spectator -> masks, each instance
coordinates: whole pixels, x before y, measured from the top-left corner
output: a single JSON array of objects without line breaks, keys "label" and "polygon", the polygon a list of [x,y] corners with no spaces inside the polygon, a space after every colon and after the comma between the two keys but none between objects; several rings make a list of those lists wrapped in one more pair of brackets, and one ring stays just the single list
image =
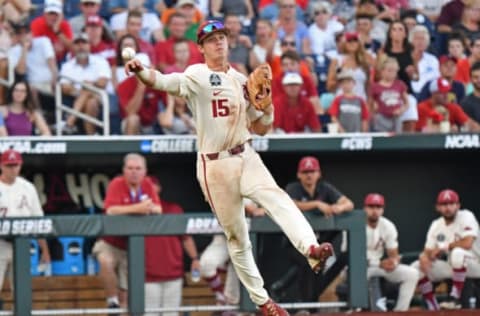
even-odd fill
[{"label": "spectator", "polygon": [[[263,19],[267,19],[273,22],[277,19],[279,15],[282,8],[280,2],[275,0],[259,0],[258,7],[259,17]],[[302,20],[305,15],[305,11],[307,8],[309,2],[304,0],[296,0],[295,10],[295,14],[298,20]],[[286,9],[288,8],[283,8]]]},{"label": "spectator", "polygon": [[[185,38],[192,41],[197,42],[196,33],[198,28],[203,18],[196,6],[196,2],[193,0],[177,0],[174,10],[169,10],[168,15],[167,12],[162,14],[162,21],[169,21],[169,16],[175,12],[176,12],[184,16],[187,23],[187,27],[185,33]],[[170,32],[168,27],[165,31],[165,35],[168,39]]]},{"label": "spectator", "polygon": [[474,37],[480,36],[480,25],[479,27],[480,19],[480,3],[476,3],[472,1],[473,2],[465,3],[461,19],[455,22],[455,23],[452,27],[452,32],[457,32],[462,33],[466,38],[468,46]]},{"label": "spectator", "polygon": [[[20,172],[23,164],[22,156],[19,152],[12,149],[8,149],[1,154],[0,163],[1,174],[0,177],[0,206],[2,218],[13,217],[38,217],[44,215],[37,191],[31,182],[20,176]],[[0,249],[1,254],[0,263],[0,284],[3,285],[6,272],[9,271],[9,278],[12,289],[13,287],[13,243],[4,239],[0,239]],[[50,253],[46,241],[42,239],[37,240],[41,250],[40,262],[45,264],[50,263]]]},{"label": "spectator", "polygon": [[328,2],[323,1],[312,4],[312,8],[313,12],[312,17],[314,22],[309,26],[308,31],[309,40],[311,44],[311,49],[314,54],[321,55],[328,51],[336,48],[335,38],[335,34],[343,31],[344,27],[343,25],[335,19],[331,18],[332,8]]},{"label": "spectator", "polygon": [[[99,16],[101,7],[101,0],[80,0],[79,6],[81,13],[72,17],[68,21],[75,35],[84,31],[84,27],[88,24],[88,17],[93,16]],[[99,25],[104,29],[105,35],[109,40],[113,40],[114,35],[108,24],[105,20],[101,19]]]},{"label": "spectator", "polygon": [[428,18],[431,22],[435,23],[440,15],[443,6],[449,2],[451,0],[434,0],[436,1],[428,0],[416,0],[414,1],[410,1],[411,3],[411,8],[415,10],[420,14],[421,14]]},{"label": "spectator", "polygon": [[[332,17],[336,19],[341,23],[345,25],[354,17],[356,9],[355,10],[354,2],[347,0],[328,0],[327,2],[329,3],[332,8]],[[308,4],[314,4],[315,2],[314,3],[313,1]],[[311,11],[311,5],[308,10]],[[322,0],[320,1],[324,1],[326,0]]]},{"label": "spectator", "polygon": [[[111,78],[111,70],[109,64],[104,58],[91,54],[89,40],[88,36],[84,33],[80,33],[75,38],[73,44],[73,58],[62,65],[60,74],[69,78],[61,78],[61,85],[62,93],[73,99],[73,109],[96,118],[99,113],[101,104],[98,95],[84,87],[81,83],[90,84],[101,89],[105,89]],[[64,133],[68,134],[72,134],[76,132],[76,116],[70,115],[67,119],[64,128]],[[92,135],[96,133],[96,126],[89,122],[85,121],[84,126],[86,134]]]},{"label": "spectator", "polygon": [[[0,77],[7,81],[8,77],[8,72],[9,66],[8,53],[9,49],[13,46],[13,41],[8,21],[5,18],[4,12],[0,10]],[[6,91],[6,87],[0,85],[0,104],[5,103]]]},{"label": "spectator", "polygon": [[253,69],[262,63],[266,63],[268,59],[272,59],[273,56],[279,56],[281,53],[280,46],[280,42],[277,40],[273,30],[273,25],[269,20],[263,19],[259,19],[256,21],[255,36],[255,42],[253,46],[252,51],[255,56],[252,60],[251,64]]},{"label": "spectator", "polygon": [[398,78],[404,82],[408,89],[408,93],[412,93],[411,80],[418,80],[418,69],[412,57],[412,46],[408,40],[408,31],[406,25],[400,21],[395,21],[391,23],[387,32],[387,38],[383,50],[385,54],[396,59],[399,65],[400,69],[398,73]]},{"label": "spectator", "polygon": [[16,23],[25,19],[29,17],[30,11],[32,9],[32,5],[30,0],[14,0],[10,1],[2,1],[0,10],[2,14],[6,17],[8,17],[8,21]]},{"label": "spectator", "polygon": [[[241,32],[241,23],[239,17],[235,15],[226,15],[224,19],[224,25],[228,32],[229,54],[229,62],[232,66],[234,68],[245,75],[249,75],[249,70],[252,69],[251,65],[252,61],[255,57],[252,51],[253,44],[248,36],[240,34]],[[259,63],[255,61],[254,63]]]},{"label": "spectator", "polygon": [[242,26],[248,27],[251,23],[255,16],[251,0],[212,0],[210,3],[210,12],[213,17],[222,17],[230,15],[233,15],[238,17]]},{"label": "spectator", "polygon": [[480,61],[480,36],[473,38],[470,47],[470,54],[467,58],[459,60],[457,64],[457,71],[456,75],[454,79],[459,81],[466,85],[470,84],[471,80],[470,75],[470,69],[471,65],[475,64],[475,63]]},{"label": "spectator", "polygon": [[282,83],[283,78],[286,73],[297,73],[301,76],[303,81],[300,92],[301,95],[307,97],[314,106],[316,114],[323,114],[323,109],[320,105],[318,94],[315,84],[310,73],[303,71],[302,61],[297,53],[293,51],[286,51],[281,57],[281,73],[273,76],[272,91],[274,95],[279,94],[285,95],[285,90]]},{"label": "spectator", "polygon": [[275,98],[273,103],[275,107],[274,116],[274,121],[273,126],[276,132],[291,133],[316,132],[320,132],[320,124],[313,105],[306,97],[300,94],[301,88],[303,81],[301,76],[297,73],[286,73],[282,79],[282,83],[285,95],[281,94]]},{"label": "spectator", "polygon": [[8,53],[11,65],[13,66],[17,77],[24,78],[28,81],[32,91],[32,97],[36,107],[40,109],[39,93],[47,95],[53,95],[54,88],[58,77],[58,70],[53,47],[51,42],[46,36],[36,37],[32,37],[29,26],[26,20],[12,25],[15,33],[14,37],[16,44],[10,49]]},{"label": "spectator", "polygon": [[277,21],[274,23],[274,27],[277,33],[278,38],[282,40],[288,35],[293,36],[296,44],[296,51],[302,54],[311,54],[311,44],[308,35],[308,29],[302,20],[297,19],[295,12],[296,4],[295,0],[278,0],[279,2],[280,9]]},{"label": "spectator", "polygon": [[122,32],[117,33],[117,38],[123,34],[129,34],[135,37],[140,49],[140,51],[148,55],[152,64],[155,64],[155,53],[154,48],[150,41],[146,41],[141,37],[142,19],[142,12],[138,10],[133,10],[128,12],[126,24],[126,33]]},{"label": "spectator", "polygon": [[194,121],[191,113],[188,107],[187,102],[184,98],[179,97],[168,94],[167,97],[166,106],[161,105],[158,115],[158,120],[164,134],[195,134],[196,130]]},{"label": "spectator", "polygon": [[339,49],[342,53],[336,58],[332,59],[329,66],[327,84],[327,88],[330,92],[341,93],[336,78],[337,73],[349,69],[354,72],[355,82],[355,86],[354,90],[355,94],[367,100],[367,95],[366,93],[369,82],[370,65],[372,65],[374,61],[373,57],[366,52],[362,44],[360,43],[359,34],[355,32],[345,34],[345,41]]},{"label": "spectator", "polygon": [[[133,153],[129,153],[124,157],[123,166],[123,174],[112,179],[108,186],[104,202],[104,213],[107,215],[116,215],[135,214],[139,215],[156,214],[163,213],[158,196],[150,179],[146,178],[147,167],[145,158],[139,154]],[[99,276],[102,281],[107,299],[107,304],[109,308],[117,308],[126,304],[127,285],[127,245],[125,237],[104,236],[96,242],[92,250],[98,261],[100,266]]]},{"label": "spectator", "polygon": [[280,41],[281,55],[275,55],[267,53],[267,60],[270,65],[272,69],[272,74],[273,78],[282,77],[282,72],[287,71],[282,68],[282,60],[281,56],[287,52],[294,52],[298,57],[299,71],[304,77],[309,75],[313,77],[310,72],[310,67],[306,61],[301,59],[299,54],[296,51],[296,42],[294,36],[287,35]]},{"label": "spectator", "polygon": [[370,94],[371,92],[372,111],[375,113],[373,119],[373,130],[380,132],[402,132],[402,125],[401,116],[409,108],[409,102],[407,94],[407,88],[403,82],[397,78],[399,67],[397,60],[391,57],[387,57],[380,60],[378,69],[380,81],[372,83]]},{"label": "spectator", "polygon": [[363,13],[357,13],[355,17],[356,23],[356,31],[358,32],[360,40],[364,47],[366,52],[367,52],[373,56],[375,56],[382,45],[377,39],[372,38],[371,34],[373,27],[373,22],[374,16],[366,13],[362,14]]},{"label": "spectator", "polygon": [[[392,16],[392,10],[387,10],[381,11],[375,0],[360,0],[357,4],[355,14],[362,14],[370,15],[374,17],[372,21],[372,29],[370,33],[370,36],[381,43],[385,43],[387,32]],[[352,32],[356,30],[356,21],[357,20],[353,19],[349,22],[348,22],[345,28],[347,32]]]},{"label": "spectator", "polygon": [[477,62],[472,66],[470,71],[471,81],[474,89],[472,94],[470,94],[461,101],[460,104],[465,113],[470,117],[476,122],[480,125],[480,62]]},{"label": "spectator", "polygon": [[158,69],[163,72],[165,71],[166,67],[175,63],[174,51],[173,47],[177,41],[185,41],[188,43],[189,55],[188,65],[198,63],[203,61],[203,57],[194,41],[185,39],[185,35],[187,28],[187,20],[181,13],[173,13],[170,17],[167,24],[167,28],[169,31],[169,35],[166,40],[157,42],[154,47],[155,55]]},{"label": "spectator", "polygon": [[480,131],[480,125],[467,116],[459,105],[448,101],[448,94],[451,89],[450,83],[445,78],[439,78],[431,82],[430,87],[431,98],[418,104],[419,119],[416,126],[417,131],[431,131],[431,125],[433,121],[444,120],[449,122],[449,127],[447,130],[454,132],[463,131]]},{"label": "spectator", "polygon": [[[458,104],[465,96],[465,86],[460,82],[454,79],[457,69],[457,59],[452,56],[443,55],[439,57],[440,71],[441,77],[445,78],[450,84],[451,88],[448,97],[449,101]],[[429,89],[430,81],[425,84],[420,93],[418,97],[419,102],[423,101],[431,97]]]},{"label": "spectator", "polygon": [[409,34],[409,41],[412,46],[412,58],[418,69],[418,78],[410,82],[413,94],[418,96],[425,83],[436,78],[440,77],[439,64],[437,57],[431,54],[426,51],[430,43],[430,36],[428,30],[424,25],[416,25]]},{"label": "spectator", "polygon": [[91,15],[86,18],[84,29],[89,39],[90,46],[90,50],[93,55],[97,55],[107,60],[110,64],[114,64],[115,56],[115,49],[112,41],[106,39],[107,37],[105,35],[106,29],[100,16],[96,15]]},{"label": "spectator", "polygon": [[[163,26],[157,15],[151,12],[145,12],[144,5],[146,0],[128,0],[129,4],[128,5],[129,10],[114,14],[111,18],[110,22],[111,28],[114,33],[116,38],[118,38],[127,33],[135,35],[139,39],[147,43],[155,42],[164,40]],[[132,16],[135,16],[135,21],[129,21]],[[130,23],[135,24],[129,26]]]},{"label": "spectator", "polygon": [[370,193],[365,197],[364,204],[364,208],[367,218],[366,232],[367,248],[367,260],[368,264],[367,273],[367,278],[380,277],[384,278],[388,281],[399,284],[399,292],[396,304],[394,308],[395,311],[405,311],[409,310],[411,300],[415,292],[416,285],[419,277],[418,272],[415,268],[409,266],[401,263],[398,248],[398,232],[394,223],[383,216],[384,212],[385,202],[383,195],[376,193]]},{"label": "spectator", "polygon": [[63,16],[63,4],[61,0],[45,0],[44,14],[34,19],[31,23],[30,29],[34,37],[45,36],[49,38],[53,45],[56,57],[57,63],[61,63],[64,59],[67,53],[72,47],[72,43],[73,33],[70,25],[67,20]]},{"label": "spectator", "polygon": [[47,124],[40,110],[35,105],[32,100],[30,87],[26,81],[17,81],[11,86],[7,99],[8,103],[4,106],[0,107],[0,112],[3,117],[7,135],[12,136],[31,136],[37,134],[43,136],[50,136],[51,133]]},{"label": "spectator", "polygon": [[[351,200],[343,194],[333,185],[323,179],[318,159],[312,156],[305,156],[298,162],[297,175],[298,181],[292,182],[287,185],[285,190],[294,201],[298,208],[303,212],[310,212],[322,214],[327,218],[340,214],[352,211],[354,206]],[[295,263],[299,268],[298,282],[300,285],[300,300],[303,302],[309,302],[318,301],[320,293],[318,288],[319,282],[323,276],[315,274],[301,261],[298,255],[291,251],[292,257]]]},{"label": "spectator", "polygon": [[[145,308],[177,308],[181,305],[184,270],[183,264],[184,262],[182,246],[189,257],[191,261],[190,271],[199,270],[200,266],[196,245],[192,237],[188,235],[181,236],[149,236],[145,238]],[[161,198],[162,187],[157,178],[150,176],[154,189],[160,201],[162,214],[183,214],[183,210],[181,206],[175,203],[165,201]],[[178,316],[177,312],[170,312],[168,313],[145,313],[144,316]]]},{"label": "spectator", "polygon": [[124,0],[108,0],[108,7],[112,16],[118,13],[125,12],[131,9],[139,8],[143,11],[151,12],[155,13],[157,0],[147,0],[135,1],[137,0],[132,1]]},{"label": "spectator", "polygon": [[456,58],[458,63],[460,59],[464,59],[467,57],[466,53],[468,45],[466,45],[466,41],[464,36],[460,33],[451,33],[447,41],[448,55]]},{"label": "spectator", "polygon": [[[459,195],[451,189],[441,190],[438,195],[436,203],[436,210],[442,216],[432,222],[428,231],[424,249],[419,258],[412,266],[418,269],[420,273],[419,288],[427,305],[429,310],[439,310],[440,308],[453,309],[460,308],[459,300],[461,296],[466,276],[471,276],[472,272],[479,271],[480,267],[477,256],[472,250],[472,246],[478,235],[479,225],[473,213],[466,209],[461,209]],[[432,282],[442,281],[446,279],[452,279],[452,286],[448,300],[439,305],[434,295]],[[474,277],[478,277],[477,272]]]},{"label": "spectator", "polygon": [[337,75],[337,80],[342,90],[342,94],[336,96],[331,105],[329,111],[332,122],[338,124],[338,131],[343,133],[368,132],[369,128],[368,122],[369,118],[369,112],[366,103],[364,99],[354,94],[353,90],[355,83],[354,76],[351,71],[346,70]]}]

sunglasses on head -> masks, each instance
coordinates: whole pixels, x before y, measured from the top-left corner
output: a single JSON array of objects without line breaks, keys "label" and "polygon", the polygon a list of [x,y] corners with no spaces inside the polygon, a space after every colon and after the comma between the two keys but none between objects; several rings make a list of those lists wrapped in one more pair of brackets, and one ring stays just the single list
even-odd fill
[{"label": "sunglasses on head", "polygon": [[219,21],[208,21],[200,30],[198,33],[198,42],[199,42],[204,39],[203,38],[212,33],[219,30],[224,30],[225,28],[223,23]]},{"label": "sunglasses on head", "polygon": [[316,11],[315,10],[314,15],[317,16],[321,14],[328,14],[328,11],[326,10],[318,10],[320,11]]},{"label": "sunglasses on head", "polygon": [[281,46],[296,46],[296,42],[294,41],[282,41],[281,44]]}]

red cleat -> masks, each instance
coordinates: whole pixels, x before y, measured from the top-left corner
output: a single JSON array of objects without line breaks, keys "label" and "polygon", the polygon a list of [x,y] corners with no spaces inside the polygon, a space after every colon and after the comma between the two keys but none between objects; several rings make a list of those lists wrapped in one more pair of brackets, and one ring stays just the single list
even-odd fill
[{"label": "red cleat", "polygon": [[260,306],[259,305],[261,312],[262,316],[289,316],[289,313],[284,309],[274,302],[273,300],[269,299],[266,303]]},{"label": "red cleat", "polygon": [[326,242],[316,246],[312,245],[310,248],[309,258],[320,261],[313,267],[313,271],[316,273],[320,272],[324,267],[325,265],[326,260],[334,254],[333,248],[331,244],[327,242]]}]

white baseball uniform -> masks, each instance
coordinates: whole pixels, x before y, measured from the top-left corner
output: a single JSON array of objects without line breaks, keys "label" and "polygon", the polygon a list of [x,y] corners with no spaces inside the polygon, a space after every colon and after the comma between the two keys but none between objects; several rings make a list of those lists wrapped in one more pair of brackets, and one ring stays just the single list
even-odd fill
[{"label": "white baseball uniform", "polygon": [[[197,126],[198,153],[197,160],[197,177],[203,192],[226,234],[229,253],[238,276],[248,291],[253,302],[259,306],[267,302],[269,296],[263,286],[263,280],[254,261],[246,223],[242,198],[247,197],[264,207],[269,215],[285,232],[294,246],[307,257],[310,245],[317,245],[315,234],[304,216],[285,192],[278,186],[258,155],[248,142],[252,137],[248,129],[251,122],[257,119],[263,114],[247,103],[244,97],[244,85],[247,78],[231,67],[227,72],[216,72],[211,70],[204,64],[195,64],[187,68],[184,73],[174,73],[166,75],[156,72],[154,88],[162,90],[186,98]],[[313,266],[319,262],[309,258],[309,263]],[[230,149],[238,149],[242,148],[231,153]]]},{"label": "white baseball uniform", "polygon": [[385,254],[385,249],[398,249],[398,233],[394,224],[389,220],[383,216],[379,218],[377,226],[373,228],[368,225],[366,226],[367,244],[367,258],[369,265],[367,271],[367,277],[382,277],[391,282],[396,283],[400,283],[399,293],[394,311],[404,311],[409,309],[410,303],[415,291],[419,275],[417,270],[405,264],[398,264],[394,271],[388,272],[378,266]]},{"label": "white baseball uniform", "polygon": [[[479,225],[474,215],[471,211],[465,209],[459,210],[453,222],[447,225],[443,217],[441,217],[433,221],[428,231],[425,246],[426,249],[433,249],[437,247],[442,248],[453,242],[464,238],[468,236],[472,236],[477,237],[479,232]],[[480,278],[480,264],[479,259],[480,249],[478,240],[476,240],[472,250],[468,250],[458,247],[449,251],[448,258],[448,262],[443,260],[435,260],[430,271],[428,276],[431,281],[439,281],[452,278],[453,274],[453,269],[467,268],[467,277],[471,277]],[[419,262],[417,261],[411,264],[420,271]],[[422,279],[424,274],[420,272]]]},{"label": "white baseball uniform", "polygon": [[[21,177],[17,177],[14,183],[10,185],[0,181],[0,217],[19,217],[40,216],[44,216],[38,194],[32,183]],[[11,265],[13,256],[12,243],[0,239],[0,290],[4,281],[5,274],[9,269],[10,280],[12,280],[12,267]]]}]

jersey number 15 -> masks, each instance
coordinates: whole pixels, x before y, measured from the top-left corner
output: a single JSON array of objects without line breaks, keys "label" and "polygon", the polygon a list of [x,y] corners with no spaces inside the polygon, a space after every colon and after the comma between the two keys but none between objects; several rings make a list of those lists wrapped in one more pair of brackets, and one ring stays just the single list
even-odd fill
[{"label": "jersey number 15", "polygon": [[217,117],[225,117],[229,115],[230,110],[227,104],[228,100],[229,99],[213,99],[211,104],[212,108],[212,114],[214,118]]}]

